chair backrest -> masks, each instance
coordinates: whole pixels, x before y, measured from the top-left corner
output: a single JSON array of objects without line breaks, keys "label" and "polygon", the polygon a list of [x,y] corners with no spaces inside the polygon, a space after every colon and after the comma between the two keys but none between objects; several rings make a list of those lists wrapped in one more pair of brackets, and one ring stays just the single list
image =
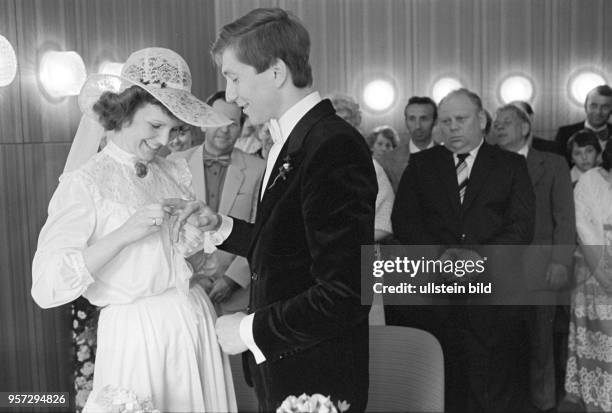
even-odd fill
[{"label": "chair backrest", "polygon": [[253,388],[248,386],[245,380],[242,365],[242,356],[240,353],[239,355],[229,356],[236,396],[238,412],[243,413],[254,413],[259,411],[258,402]]},{"label": "chair backrest", "polygon": [[436,338],[428,332],[410,327],[388,326],[370,326],[370,379],[369,396],[367,412],[444,412],[444,367],[442,349]]}]

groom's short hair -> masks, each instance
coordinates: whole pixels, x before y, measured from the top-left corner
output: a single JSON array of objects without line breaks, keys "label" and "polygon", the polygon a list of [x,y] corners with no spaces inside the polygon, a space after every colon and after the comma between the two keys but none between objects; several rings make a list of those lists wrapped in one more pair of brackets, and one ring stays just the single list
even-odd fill
[{"label": "groom's short hair", "polygon": [[310,44],[309,32],[294,14],[279,8],[258,8],[223,27],[211,49],[211,53],[215,61],[219,64],[221,56],[227,48],[232,48],[239,61],[255,68],[258,74],[265,71],[279,58],[288,66],[294,85],[299,88],[311,86],[313,82],[311,66],[309,62]]}]

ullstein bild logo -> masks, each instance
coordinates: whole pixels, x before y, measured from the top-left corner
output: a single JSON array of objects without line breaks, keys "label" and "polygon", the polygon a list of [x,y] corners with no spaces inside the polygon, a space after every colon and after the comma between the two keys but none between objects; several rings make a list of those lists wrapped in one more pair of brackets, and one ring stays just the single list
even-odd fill
[{"label": "ullstein bild logo", "polygon": [[549,288],[546,279],[546,261],[540,258],[554,253],[573,254],[576,245],[477,245],[463,246],[423,245],[417,246],[384,245],[362,247],[362,303],[369,304],[378,296],[382,296],[384,303],[391,305],[562,305],[569,302],[570,295],[567,290]]}]

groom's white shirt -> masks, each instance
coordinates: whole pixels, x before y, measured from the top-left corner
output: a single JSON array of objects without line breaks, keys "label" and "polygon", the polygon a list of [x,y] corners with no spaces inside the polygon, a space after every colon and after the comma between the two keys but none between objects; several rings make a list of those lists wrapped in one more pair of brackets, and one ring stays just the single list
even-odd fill
[{"label": "groom's white shirt", "polygon": [[[268,155],[267,164],[263,182],[261,196],[262,198],[273,167],[283,146],[294,128],[301,119],[315,106],[321,101],[320,94],[315,91],[306,96],[286,111],[279,120],[271,119],[270,124],[277,122],[280,137],[274,143]],[[240,325],[240,336],[242,340],[248,348],[253,354],[257,365],[267,360],[264,355],[256,344],[254,339],[252,327],[255,313],[251,313],[242,319]],[[233,226],[233,222],[232,218],[221,214],[222,222],[218,230],[211,237],[216,246],[221,244],[230,236]]]}]

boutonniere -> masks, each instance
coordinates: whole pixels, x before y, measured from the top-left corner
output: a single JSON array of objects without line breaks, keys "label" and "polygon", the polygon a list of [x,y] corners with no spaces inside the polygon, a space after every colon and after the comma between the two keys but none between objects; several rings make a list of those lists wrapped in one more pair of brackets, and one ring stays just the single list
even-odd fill
[{"label": "boutonniere", "polygon": [[271,189],[277,182],[280,177],[285,182],[287,178],[287,174],[293,169],[293,165],[292,167],[291,162],[290,156],[286,156],[283,160],[283,164],[279,167],[278,172],[278,174],[268,189]]}]

